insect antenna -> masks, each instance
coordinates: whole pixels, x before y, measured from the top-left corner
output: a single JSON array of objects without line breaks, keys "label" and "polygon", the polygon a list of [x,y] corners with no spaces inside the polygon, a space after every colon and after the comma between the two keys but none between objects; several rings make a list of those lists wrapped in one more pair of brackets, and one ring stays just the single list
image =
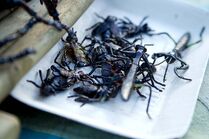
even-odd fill
[{"label": "insect antenna", "polygon": [[202,28],[199,35],[200,39],[197,41],[188,45],[187,48],[199,43],[202,42],[203,33],[205,32],[205,26],[203,27]]},{"label": "insect antenna", "polygon": [[149,109],[152,95],[152,90],[150,86],[146,85],[144,86],[147,86],[149,89],[149,95],[147,105],[146,112],[147,114],[149,119],[153,119],[152,118],[149,113]]},{"label": "insect antenna", "polygon": [[106,19],[97,13],[94,13],[97,17],[103,20],[104,20]]},{"label": "insect antenna", "polygon": [[150,16],[145,16],[141,21],[139,24],[139,26],[142,26],[143,22]]},{"label": "insect antenna", "polygon": [[31,83],[38,88],[41,88],[41,86],[40,86],[33,81],[29,80],[25,80],[30,83]]},{"label": "insect antenna", "polygon": [[169,65],[170,65],[171,59],[169,59],[169,61],[167,63],[166,67],[163,78],[163,82],[167,81],[166,80],[166,77]]}]

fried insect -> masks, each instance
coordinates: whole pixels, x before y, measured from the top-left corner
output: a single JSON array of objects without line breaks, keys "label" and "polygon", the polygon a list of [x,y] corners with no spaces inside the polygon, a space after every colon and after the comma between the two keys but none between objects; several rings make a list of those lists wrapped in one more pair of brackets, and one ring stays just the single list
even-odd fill
[{"label": "fried insect", "polygon": [[[31,17],[27,23],[22,28],[0,40],[0,48],[1,48],[10,42],[15,40],[16,39],[21,37],[27,33],[35,24],[40,23],[44,23],[44,24],[52,26],[59,30],[62,30],[65,26],[65,25],[58,21],[47,20],[41,17],[32,9],[28,6],[26,2],[30,0],[2,0],[1,3],[2,6],[1,9],[2,10],[15,7],[22,7]],[[0,57],[0,61],[4,61],[0,63],[6,64],[5,63],[9,62],[14,61],[30,54],[34,53],[35,52],[30,52],[26,49],[25,48],[24,52],[28,52],[27,54],[23,55],[23,52],[20,52],[20,53],[13,56],[7,57]],[[56,0],[52,2],[53,1],[44,0],[43,1],[41,0],[42,3],[44,1],[46,5],[48,5],[48,7],[47,8],[49,12],[50,15],[52,15],[49,9],[53,9],[52,8],[50,5],[49,7],[49,3],[53,3],[56,4]],[[55,17],[54,15],[56,14],[53,14],[54,18]],[[54,6],[54,10],[56,9]],[[6,59],[10,59],[10,60],[6,60]],[[49,2],[47,3],[46,3],[47,1]]]},{"label": "fried insect", "polygon": [[148,17],[147,15],[146,17],[144,17],[140,23],[138,24],[140,25],[135,25],[129,18],[125,17],[124,19],[119,19],[121,20],[120,27],[125,38],[133,38],[143,34],[150,35],[152,34],[150,34],[153,30],[149,27],[148,23],[144,23],[145,21]]},{"label": "fried insect", "polygon": [[99,22],[95,24],[86,30],[90,30],[92,29],[91,35],[93,36],[91,37],[97,37],[101,38],[102,41],[104,41],[110,38],[119,37],[123,34],[121,34],[121,29],[119,27],[117,22],[119,21],[117,17],[113,16],[107,16],[106,18],[102,17],[97,14],[95,15],[103,20],[103,22]]},{"label": "fried insect", "polygon": [[118,92],[120,87],[116,85],[111,87],[103,86],[99,86],[87,83],[88,84],[84,83],[86,84],[77,87],[73,89],[76,93],[75,95],[72,95],[67,98],[69,98],[76,97],[75,101],[83,103],[82,106],[86,104],[86,103],[90,103],[97,102],[106,101],[110,99],[111,98],[115,97],[117,93]]},{"label": "fried insect", "polygon": [[88,60],[87,62],[86,56],[81,45],[78,42],[77,35],[76,37],[76,32],[74,32],[73,27],[68,33],[68,35],[66,39],[67,40],[61,40],[65,43],[64,50],[63,48],[64,53],[62,57],[62,60],[64,57],[64,59],[68,58],[72,59],[75,64],[75,67],[83,67],[88,65]]},{"label": "fried insect", "polygon": [[[80,94],[80,98],[79,96],[75,101],[78,101],[84,103],[94,102],[98,102],[107,100],[110,93],[111,93],[110,90],[106,89],[108,88],[105,89],[101,87],[93,85],[82,85],[82,86],[74,88],[73,90],[77,93]],[[85,99],[86,97],[86,101]]]},{"label": "fried insect", "polygon": [[[92,78],[96,79],[102,79],[102,83],[99,83],[95,85],[100,85],[101,87],[101,85],[105,86],[110,87],[115,84],[119,83],[122,84],[122,81],[125,76],[125,74],[122,70],[118,71],[115,69],[114,68],[112,64],[108,62],[104,62],[101,67],[101,75],[93,75]],[[98,80],[96,81],[100,82]]]},{"label": "fried insect", "polygon": [[74,85],[76,82],[83,81],[87,81],[87,80],[91,82],[93,82],[93,81],[90,76],[86,74],[82,71],[68,70],[64,68],[57,68],[56,66],[52,65],[51,68],[52,72],[53,70],[52,74],[55,76],[60,76],[66,79],[64,80],[67,80],[68,84],[68,86]]},{"label": "fried insect", "polygon": [[48,97],[46,96],[54,95],[58,92],[65,90],[63,88],[63,86],[59,86],[55,84],[55,82],[57,78],[53,77],[50,77],[50,72],[51,72],[49,68],[46,73],[46,75],[44,79],[43,78],[42,72],[43,71],[39,70],[39,76],[41,80],[41,85],[39,85],[33,81],[29,80],[26,81],[30,83],[31,83],[38,88],[40,88],[40,92],[41,96]]},{"label": "fried insect", "polygon": [[[205,29],[205,27],[203,27],[200,32],[200,39],[197,41],[193,43],[189,44],[191,38],[191,34],[188,32],[187,32],[180,38],[178,42],[176,42],[169,34],[169,36],[173,41],[175,45],[175,47],[171,52],[165,53],[154,53],[152,56],[152,57],[154,60],[154,64],[156,60],[161,57],[164,57],[165,60],[162,62],[160,62],[160,64],[162,63],[166,61],[167,63],[167,64],[164,75],[163,80],[165,83],[166,79],[167,71],[170,64],[174,63],[176,61],[180,62],[180,66],[174,68],[174,72],[178,78],[189,81],[193,80],[192,79],[186,78],[181,75],[180,75],[179,71],[184,71],[188,70],[189,66],[187,63],[182,60],[182,52],[186,49],[187,49],[192,46],[201,42],[202,40],[202,36]],[[155,64],[155,65],[159,65],[159,64]]]}]

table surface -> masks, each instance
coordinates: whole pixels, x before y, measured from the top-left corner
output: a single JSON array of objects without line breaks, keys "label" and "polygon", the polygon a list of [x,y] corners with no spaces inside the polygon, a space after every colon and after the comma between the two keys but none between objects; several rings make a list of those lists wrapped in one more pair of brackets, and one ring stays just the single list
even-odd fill
[{"label": "table surface", "polygon": [[[22,125],[22,131],[20,135],[20,139],[28,139],[30,136],[30,139],[40,138],[55,139],[65,139],[72,138],[81,139],[92,138],[90,139],[97,138],[104,139],[108,138],[113,139],[126,139],[120,136],[105,132],[73,121],[38,110],[25,105],[17,101],[10,97],[9,97],[0,105],[0,109],[7,111],[16,115],[20,118]],[[208,139],[209,137],[209,91],[208,93],[209,87],[209,62],[208,62],[203,82],[201,87],[200,92],[192,122],[189,130],[183,139]],[[193,5],[197,7],[202,8],[205,10],[209,10],[209,0],[184,0],[184,1]],[[12,107],[15,106],[15,110],[14,107]]]}]

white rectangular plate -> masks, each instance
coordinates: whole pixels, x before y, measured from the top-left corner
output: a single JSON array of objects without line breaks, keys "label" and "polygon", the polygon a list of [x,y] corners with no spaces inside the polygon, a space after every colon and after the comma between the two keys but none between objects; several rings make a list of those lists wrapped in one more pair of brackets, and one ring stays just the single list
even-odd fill
[{"label": "white rectangular plate", "polygon": [[[206,12],[187,5],[172,1],[130,0],[126,1],[116,0],[106,1],[96,0],[73,26],[77,33],[80,42],[86,33],[90,33],[84,30],[97,22],[102,20],[95,16],[95,12],[104,17],[108,15],[112,15],[120,17],[128,17],[136,23],[139,23],[144,16],[149,16],[147,21],[150,26],[158,32],[165,31],[171,34],[177,40],[181,35],[187,31],[191,32],[192,36],[192,41],[198,40],[200,30],[202,26],[206,26],[206,31],[204,34],[203,42],[185,51],[183,59],[190,65],[189,70],[183,76],[192,78],[193,82],[188,82],[181,80],[174,75],[172,65],[169,69],[165,90],[161,93],[154,90],[150,108],[150,113],[153,118],[152,121],[148,118],[145,111],[147,102],[147,100],[142,100],[135,92],[133,94],[128,102],[123,102],[119,95],[116,99],[112,99],[108,102],[87,104],[81,108],[80,104],[71,99],[66,98],[74,92],[69,90],[59,94],[44,99],[39,97],[39,89],[26,82],[27,79],[33,80],[40,84],[37,70],[41,69],[43,72],[53,64],[53,60],[57,53],[64,45],[60,42],[59,42],[44,56],[42,60],[31,69],[17,85],[12,92],[12,96],[17,99],[26,104],[39,109],[70,119],[107,131],[129,137],[136,138],[169,138],[182,137],[188,129],[191,121],[199,91],[203,78],[208,58],[209,51],[208,40],[205,39],[209,37],[208,30],[209,26],[209,14]],[[156,36],[150,39],[145,39],[142,43],[152,43],[155,45],[148,48],[148,53],[160,51],[169,51],[174,47],[170,40],[164,36]],[[158,68],[156,75],[156,79],[162,76],[162,70],[166,67],[163,65]],[[144,92],[147,95],[146,89]]]}]

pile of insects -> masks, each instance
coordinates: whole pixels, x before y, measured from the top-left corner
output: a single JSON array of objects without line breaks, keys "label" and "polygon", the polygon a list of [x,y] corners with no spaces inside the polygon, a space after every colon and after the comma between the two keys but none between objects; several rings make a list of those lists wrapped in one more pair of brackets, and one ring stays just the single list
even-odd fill
[{"label": "pile of insects", "polygon": [[[116,97],[120,91],[123,101],[127,101],[134,89],[140,97],[149,99],[148,100],[146,111],[149,118],[151,118],[149,114],[149,107],[153,89],[162,92],[165,86],[167,72],[169,65],[177,61],[180,65],[174,68],[174,72],[177,77],[183,80],[191,81],[192,80],[183,76],[180,71],[186,71],[190,66],[181,58],[181,52],[193,45],[202,41],[202,35],[205,29],[204,26],[200,32],[200,40],[193,43],[189,44],[191,36],[190,33],[185,33],[177,42],[166,32],[155,33],[153,29],[146,22],[147,17],[143,18],[139,25],[134,24],[129,18],[118,18],[114,16],[108,16],[105,18],[97,15],[101,21],[90,27],[87,30],[91,32],[89,35],[85,36],[83,40],[79,43],[76,33],[73,28],[68,30],[66,39],[61,39],[65,46],[59,51],[54,60],[54,64],[49,67],[44,76],[41,70],[39,70],[39,75],[41,82],[41,84],[35,82],[31,80],[26,80],[40,89],[40,95],[45,97],[59,93],[73,86],[74,95],[69,96],[70,98],[74,98],[75,101],[83,104],[96,102],[107,101]],[[173,50],[167,53],[163,52],[151,54],[151,60],[148,60],[149,55],[146,48],[153,44],[143,44],[143,36],[145,35],[152,37],[154,35],[166,35],[174,44]],[[163,79],[164,82],[157,81],[154,75],[157,71],[155,67],[165,62],[167,63],[164,74]],[[142,87],[145,87],[149,89],[149,94],[148,98],[141,91]],[[91,70],[87,73],[82,69],[88,66]],[[159,58],[164,57],[164,60],[159,62]],[[131,38],[134,41],[130,41]]]}]

